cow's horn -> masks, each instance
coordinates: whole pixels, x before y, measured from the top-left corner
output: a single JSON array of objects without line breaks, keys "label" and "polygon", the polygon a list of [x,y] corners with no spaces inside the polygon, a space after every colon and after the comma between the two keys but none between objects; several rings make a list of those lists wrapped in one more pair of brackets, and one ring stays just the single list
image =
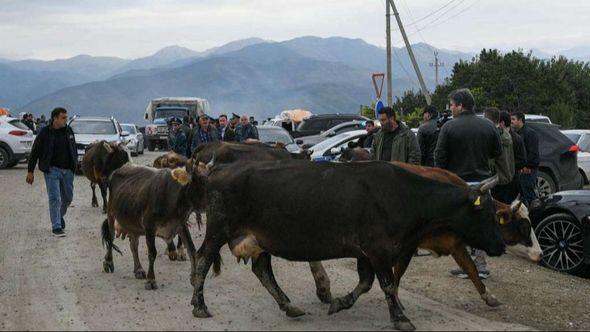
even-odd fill
[{"label": "cow's horn", "polygon": [[112,153],[113,151],[113,150],[109,143],[105,142],[103,142],[103,146],[106,150],[108,153]]},{"label": "cow's horn", "polygon": [[492,189],[492,188],[496,186],[499,181],[499,179],[498,175],[496,175],[491,178],[487,179],[486,179],[480,183],[478,190],[481,193],[485,193]]},{"label": "cow's horn", "polygon": [[210,170],[214,165],[215,159],[215,155],[214,153],[211,159],[206,165],[207,169]]}]

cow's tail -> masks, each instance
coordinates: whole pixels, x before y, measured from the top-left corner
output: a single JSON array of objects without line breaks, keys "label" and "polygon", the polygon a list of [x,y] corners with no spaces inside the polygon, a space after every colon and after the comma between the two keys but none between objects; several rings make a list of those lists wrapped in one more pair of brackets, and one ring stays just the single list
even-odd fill
[{"label": "cow's tail", "polygon": [[109,250],[114,250],[120,254],[122,255],[122,253],[120,249],[113,243],[113,239],[111,231],[110,233],[108,218],[106,219],[105,219],[102,225],[102,241],[103,247],[105,247]]}]

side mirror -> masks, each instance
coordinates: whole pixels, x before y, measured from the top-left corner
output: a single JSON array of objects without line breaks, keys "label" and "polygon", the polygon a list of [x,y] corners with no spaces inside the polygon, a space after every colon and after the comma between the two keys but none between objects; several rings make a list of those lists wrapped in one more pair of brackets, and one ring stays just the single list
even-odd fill
[{"label": "side mirror", "polygon": [[340,148],[332,148],[330,151],[330,155],[337,155],[341,153],[342,152]]},{"label": "side mirror", "polygon": [[298,145],[299,145],[303,144],[303,140],[299,139],[298,140],[297,139],[295,143]]},{"label": "side mirror", "polygon": [[122,131],[121,134],[122,137],[125,137],[130,136],[130,132],[126,131]]}]

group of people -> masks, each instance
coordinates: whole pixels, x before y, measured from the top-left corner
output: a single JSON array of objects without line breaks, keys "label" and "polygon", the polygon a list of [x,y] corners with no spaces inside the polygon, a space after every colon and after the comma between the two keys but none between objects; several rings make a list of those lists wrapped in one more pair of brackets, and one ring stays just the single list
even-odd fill
[{"label": "group of people", "polygon": [[200,144],[218,141],[228,141],[243,142],[250,139],[258,140],[259,137],[255,119],[246,115],[239,116],[234,113],[230,120],[227,115],[221,114],[213,123],[208,115],[200,115],[196,125],[187,116],[182,120],[174,118],[169,121],[170,126],[169,133],[169,145],[171,150],[182,155],[191,156],[193,152]]},{"label": "group of people", "polygon": [[[383,108],[378,113],[381,128],[375,127],[373,122],[367,122],[368,135],[361,144],[366,148],[371,148],[372,159],[377,160],[396,161],[446,169],[456,174],[469,184],[474,185],[494,175],[498,175],[499,183],[492,192],[493,198],[509,205],[520,195],[524,203],[528,206],[537,198],[536,185],[537,172],[539,165],[539,154],[538,137],[535,131],[526,125],[525,117],[522,112],[509,113],[492,107],[484,110],[484,118],[476,116],[474,97],[468,89],[459,89],[450,94],[449,99],[453,120],[440,125],[436,108],[428,105],[423,114],[424,121],[420,126],[416,135],[403,123],[397,119],[395,111],[390,107]],[[483,251],[475,250],[475,261],[480,277],[485,278],[489,276]],[[453,275],[467,278],[465,272],[459,269],[451,271]]]},{"label": "group of people", "polygon": [[43,127],[47,126],[48,123],[44,115],[35,119],[32,113],[26,113],[22,115],[22,117],[21,122],[27,126],[34,134],[38,134]]}]

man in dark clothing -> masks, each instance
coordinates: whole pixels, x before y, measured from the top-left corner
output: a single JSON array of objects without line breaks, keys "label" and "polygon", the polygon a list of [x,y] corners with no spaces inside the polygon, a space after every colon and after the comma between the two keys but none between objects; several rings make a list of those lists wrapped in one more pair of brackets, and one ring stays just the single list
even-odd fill
[{"label": "man in dark clothing", "polygon": [[375,133],[379,131],[380,128],[375,126],[374,122],[371,120],[367,121],[366,120],[365,126],[366,132],[367,130],[367,135],[359,139],[358,146],[364,148],[370,148],[372,147]]},{"label": "man in dark clothing", "polygon": [[479,182],[491,176],[491,171],[489,161],[501,155],[502,151],[500,137],[496,128],[490,121],[476,116],[474,110],[474,99],[469,89],[460,89],[450,94],[450,107],[454,118],[443,125],[440,131],[435,152],[435,166],[451,171],[467,182]]},{"label": "man in dark clothing", "polygon": [[494,198],[499,201],[506,204],[511,204],[516,196],[512,197],[515,171],[514,149],[511,135],[500,123],[500,111],[494,107],[484,109],[484,117],[492,121],[497,128],[501,139],[502,149],[502,155],[496,158],[492,162],[494,173],[498,175],[499,179],[498,183],[491,191]]},{"label": "man in dark clothing", "polygon": [[44,174],[49,202],[49,207],[53,236],[64,237],[65,222],[64,217],[73,198],[73,187],[74,173],[78,158],[74,134],[71,128],[67,124],[68,119],[67,112],[64,108],[55,108],[51,114],[51,122],[40,131],[34,142],[28,164],[28,171],[26,182],[32,185],[34,181],[34,170],[38,160],[39,168]]},{"label": "man in dark clothing", "polygon": [[191,124],[189,116],[184,116],[180,128],[184,134],[186,139],[187,144],[185,155],[190,156],[191,150],[192,135],[192,131]]},{"label": "man in dark clothing", "polygon": [[528,207],[530,203],[537,198],[537,194],[536,190],[537,186],[537,179],[539,163],[539,146],[537,133],[526,124],[524,113],[520,112],[512,113],[511,120],[512,126],[523,139],[526,151],[526,165],[521,169],[519,177],[520,179],[520,188],[523,200]]},{"label": "man in dark clothing", "polygon": [[224,141],[235,141],[235,135],[234,131],[230,126],[227,116],[227,115],[223,114],[219,116],[219,123],[218,136],[219,140]]},{"label": "man in dark clothing", "polygon": [[207,115],[203,115],[199,117],[199,124],[197,128],[193,132],[193,136],[191,146],[191,153],[201,144],[216,141],[218,141],[218,135],[217,131],[214,126],[210,125],[209,121],[209,117]]},{"label": "man in dark clothing", "polygon": [[438,128],[437,124],[438,118],[438,113],[435,106],[430,105],[424,110],[423,115],[424,122],[419,126],[417,137],[421,153],[421,165],[433,167],[434,165],[434,151],[436,147],[438,134]]},{"label": "man in dark clothing", "polygon": [[184,132],[180,126],[180,120],[174,117],[170,122],[171,126],[169,134],[169,142],[171,150],[181,155],[190,156],[187,152],[187,145],[188,145],[186,136]]},{"label": "man in dark clothing", "polygon": [[235,132],[235,137],[237,142],[243,142],[249,139],[253,139],[257,140],[259,139],[258,132],[255,126],[249,122],[249,117],[243,114],[240,118],[240,124],[236,127]]},{"label": "man in dark clothing", "polygon": [[513,179],[509,186],[504,193],[505,200],[511,202],[515,200],[520,192],[519,179],[519,174],[526,164],[526,150],[522,139],[511,127],[511,118],[510,113],[503,111],[500,114],[500,119],[499,126],[511,135],[514,157],[514,165],[515,171]]},{"label": "man in dark clothing", "polygon": [[234,113],[232,113],[232,118],[230,120],[230,128],[235,131],[235,130],[239,124],[240,118],[240,116]]},{"label": "man in dark clothing", "polygon": [[402,123],[397,121],[395,111],[390,107],[384,107],[378,113],[379,120],[381,124],[381,129],[374,137],[371,153],[373,160],[397,161],[419,165],[420,161],[420,149],[415,135],[407,126]]}]

